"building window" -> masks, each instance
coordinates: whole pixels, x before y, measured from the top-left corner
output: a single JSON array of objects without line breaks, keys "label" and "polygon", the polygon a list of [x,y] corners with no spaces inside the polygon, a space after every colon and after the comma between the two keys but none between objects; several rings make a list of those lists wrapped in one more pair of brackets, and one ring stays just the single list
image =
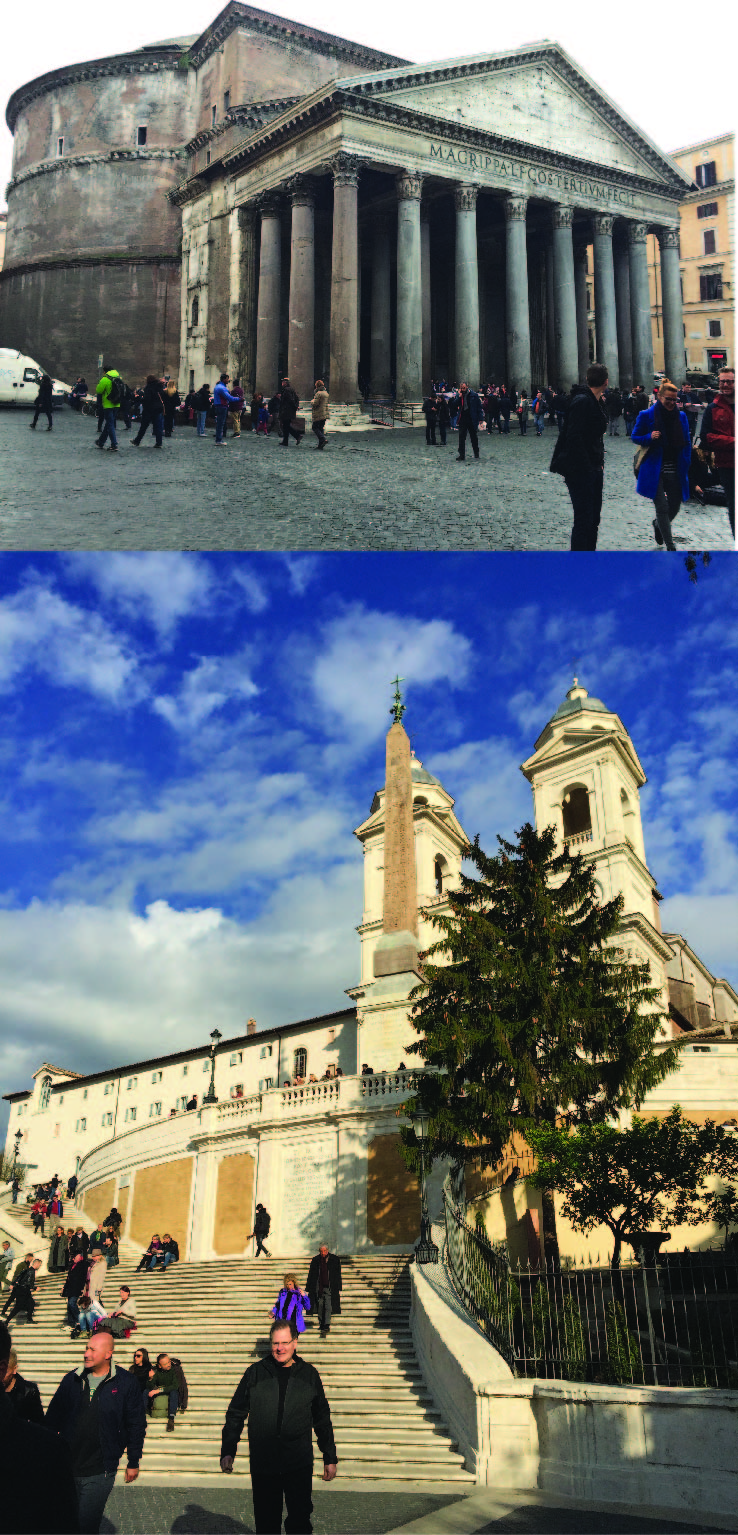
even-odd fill
[{"label": "building window", "polygon": [[88,1089],[85,1088],[82,1093],[82,1096],[83,1100],[86,1100],[88,1096]]},{"label": "building window", "polygon": [[710,255],[715,254],[716,250],[716,231],[713,229],[704,231],[703,239],[704,245],[704,255]]},{"label": "building window", "polygon": [[591,834],[592,827],[588,789],[583,786],[573,786],[566,791],[562,804],[564,841]]},{"label": "building window", "polygon": [[214,103],[211,108],[211,126],[215,128],[217,116],[217,107]]},{"label": "building window", "polygon": [[195,387],[195,377],[194,370],[190,370],[189,375],[189,392],[193,394]]},{"label": "building window", "polygon": [[136,1107],[128,1107],[125,1112],[125,1121],[131,1123],[136,1121],[137,1115],[137,1111]]},{"label": "building window", "polygon": [[137,1077],[130,1077],[127,1082],[127,1090],[129,1091],[134,1090],[137,1086],[138,1081]]},{"label": "building window", "polygon": [[113,1093],[115,1085],[114,1082],[107,1082],[104,1086],[104,1095],[107,1096]]},{"label": "building window", "polygon": [[293,1078],[305,1078],[307,1070],[307,1052],[305,1048],[300,1047],[294,1051]]},{"label": "building window", "polygon": [[206,154],[206,166],[210,166],[211,162],[211,153],[210,149],[207,149]]},{"label": "building window", "polygon": [[229,1063],[231,1067],[242,1063],[243,1057],[243,1052],[241,1051],[231,1053]]},{"label": "building window", "polygon": [[60,1124],[56,1123],[54,1127],[54,1137],[58,1137],[60,1133]]},{"label": "building window", "polygon": [[147,142],[147,128],[144,124],[137,127],[137,147],[144,147]]},{"label": "building window", "polygon": [[242,1082],[231,1086],[230,1093],[230,1097],[233,1099],[242,1099],[244,1096],[244,1091]]},{"label": "building window", "polygon": [[185,1077],[188,1075],[189,1068],[188,1064],[184,1064],[182,1068],[182,1076]]},{"label": "building window", "polygon": [[47,1075],[42,1081],[39,1102],[40,1110],[45,1111],[49,1105],[51,1089],[51,1078]]},{"label": "building window", "polygon": [[[191,314],[191,323],[194,328],[199,324],[199,299],[197,295],[192,299]],[[192,378],[192,387],[194,387],[194,372]]]},{"label": "building window", "polygon": [[436,895],[440,896],[446,887],[448,876],[448,868],[445,859],[439,855],[434,859],[434,886]]},{"label": "building window", "polygon": [[712,338],[720,337],[722,333],[721,324],[721,320],[709,320],[709,336]]},{"label": "building window", "polygon": [[230,105],[230,98],[231,94],[229,89],[224,92],[224,112],[228,112]]},{"label": "building window", "polygon": [[63,1106],[64,1100],[64,1096],[63,1094],[59,1096],[58,1101],[58,1105],[59,1107]]},{"label": "building window", "polygon": [[113,1123],[113,1117],[112,1112],[107,1112],[102,1115],[101,1123],[103,1127],[111,1127]]},{"label": "building window", "polygon": [[86,1118],[79,1118],[76,1123],[76,1131],[79,1133],[86,1131]]},{"label": "building window", "polygon": [[149,1113],[149,1117],[161,1117],[162,1105],[160,1100],[159,1102],[155,1102],[150,1105]]},{"label": "building window", "polygon": [[695,167],[695,181],[698,187],[709,187],[717,184],[716,166],[716,162],[711,161],[701,163]]},{"label": "building window", "polygon": [[260,1048],[260,1059],[266,1059],[271,1057],[273,1052],[273,1047],[270,1045],[265,1045]]},{"label": "building window", "polygon": [[722,273],[708,273],[706,274],[700,274],[700,301],[722,301],[723,296],[722,287]]},{"label": "building window", "polygon": [[64,140],[63,136],[57,139],[56,152],[56,157],[59,158],[63,157],[64,149]]},{"label": "building window", "polygon": [[162,1071],[161,1070],[157,1071],[153,1071],[151,1075],[151,1080],[152,1084],[156,1084],[162,1080]]},{"label": "building window", "polygon": [[697,215],[698,219],[710,218],[718,216],[718,202],[712,202],[697,206]]},{"label": "building window", "polygon": [[274,1081],[272,1077],[268,1077],[259,1080],[259,1091],[262,1092],[271,1090],[274,1085]]},{"label": "building window", "polygon": [[206,1057],[203,1061],[202,1069],[204,1074],[205,1073],[209,1072],[210,1068],[210,1062]]}]

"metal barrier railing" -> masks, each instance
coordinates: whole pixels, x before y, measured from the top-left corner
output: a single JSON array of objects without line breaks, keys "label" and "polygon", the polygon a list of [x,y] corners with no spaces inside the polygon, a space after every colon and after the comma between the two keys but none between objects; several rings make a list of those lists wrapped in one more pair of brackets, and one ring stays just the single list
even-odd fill
[{"label": "metal barrier railing", "polygon": [[634,1262],[615,1269],[602,1265],[554,1268],[545,1264],[510,1267],[505,1243],[493,1244],[482,1230],[470,1226],[451,1197],[448,1182],[444,1189],[447,1269],[457,1294],[494,1346],[519,1376],[614,1383],[738,1389],[738,1253],[729,1249],[660,1254],[654,1262]]}]

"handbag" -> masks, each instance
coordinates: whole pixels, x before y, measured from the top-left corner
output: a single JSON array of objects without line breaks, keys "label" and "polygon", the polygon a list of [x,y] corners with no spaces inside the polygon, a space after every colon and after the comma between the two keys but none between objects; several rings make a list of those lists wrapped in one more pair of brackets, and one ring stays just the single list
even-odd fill
[{"label": "handbag", "polygon": [[646,444],[640,446],[636,452],[633,462],[633,474],[637,477],[641,466],[650,450],[650,444]]}]

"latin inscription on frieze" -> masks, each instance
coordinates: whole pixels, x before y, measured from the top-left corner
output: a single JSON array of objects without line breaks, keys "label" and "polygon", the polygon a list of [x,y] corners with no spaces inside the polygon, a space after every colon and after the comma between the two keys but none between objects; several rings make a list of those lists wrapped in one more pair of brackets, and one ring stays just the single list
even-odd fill
[{"label": "latin inscription on frieze", "polygon": [[532,195],[535,189],[546,189],[588,197],[604,204],[614,204],[625,207],[635,207],[635,194],[625,188],[615,186],[578,173],[544,168],[519,160],[462,147],[457,148],[441,143],[430,143],[430,160],[459,168],[465,176],[488,173],[508,182],[511,186]]}]

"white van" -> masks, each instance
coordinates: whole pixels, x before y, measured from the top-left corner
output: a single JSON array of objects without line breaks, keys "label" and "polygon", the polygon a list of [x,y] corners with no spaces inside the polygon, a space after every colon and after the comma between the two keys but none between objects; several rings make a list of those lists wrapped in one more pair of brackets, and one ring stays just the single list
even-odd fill
[{"label": "white van", "polygon": [[[33,359],[13,349],[0,347],[0,405],[23,406],[30,407],[34,406],[38,392],[38,388],[44,371]],[[52,405],[57,406],[68,399],[72,387],[53,378]]]}]

